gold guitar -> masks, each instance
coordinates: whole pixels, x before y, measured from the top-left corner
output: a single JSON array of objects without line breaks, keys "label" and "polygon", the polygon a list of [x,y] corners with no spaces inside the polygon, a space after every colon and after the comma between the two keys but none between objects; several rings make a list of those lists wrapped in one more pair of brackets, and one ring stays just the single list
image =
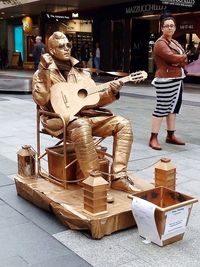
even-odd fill
[{"label": "gold guitar", "polygon": [[[81,110],[88,107],[91,107],[97,104],[100,99],[99,92],[103,92],[107,90],[109,86],[110,82],[104,83],[105,84],[96,85],[92,79],[85,79],[78,83],[74,83],[62,82],[54,84],[50,89],[51,94],[50,99],[52,106],[55,112],[63,116],[65,119],[70,120]],[[144,71],[138,71],[133,73],[128,76],[118,79],[118,81],[122,81],[124,83],[131,81],[135,83],[139,83],[147,78],[147,73]]]}]

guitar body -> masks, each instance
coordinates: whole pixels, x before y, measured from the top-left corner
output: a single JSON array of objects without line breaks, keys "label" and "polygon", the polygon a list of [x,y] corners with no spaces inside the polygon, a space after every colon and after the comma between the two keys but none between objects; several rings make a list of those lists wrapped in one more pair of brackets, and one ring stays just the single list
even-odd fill
[{"label": "guitar body", "polygon": [[[97,86],[91,78],[87,78],[77,83],[72,83],[62,82],[54,84],[50,89],[50,100],[53,108],[55,112],[63,116],[66,121],[70,121],[80,111],[88,107],[93,107],[99,102],[100,98],[99,92],[105,91],[110,86],[110,82],[104,83],[106,84],[101,84]],[[124,83],[130,81],[137,83],[147,78],[147,73],[144,71],[138,71],[133,73],[128,76],[118,79],[118,81],[122,81]]]},{"label": "guitar body", "polygon": [[50,100],[53,108],[55,112],[61,115],[66,118],[68,116],[69,120],[73,118],[80,110],[89,106],[93,106],[97,104],[100,98],[99,94],[96,90],[96,85],[94,81],[92,79],[88,78],[80,81],[81,82],[75,83],[62,82],[54,84],[50,89]]}]

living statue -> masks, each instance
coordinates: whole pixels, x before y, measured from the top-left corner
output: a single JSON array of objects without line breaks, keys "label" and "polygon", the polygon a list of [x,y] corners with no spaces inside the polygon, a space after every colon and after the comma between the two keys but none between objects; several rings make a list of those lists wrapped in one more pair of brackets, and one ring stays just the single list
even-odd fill
[{"label": "living statue", "polygon": [[[132,129],[129,121],[123,117],[114,115],[108,110],[102,107],[111,103],[120,97],[119,91],[124,83],[114,80],[104,92],[99,93],[99,100],[97,105],[83,109],[69,119],[67,127],[67,134],[74,144],[75,151],[77,159],[84,177],[88,177],[93,172],[99,172],[100,167],[93,136],[104,137],[113,136],[113,157],[111,181],[111,188],[131,193],[135,192],[134,182],[127,176],[127,166],[131,150],[133,139]],[[53,111],[50,94],[50,88],[56,84],[59,86],[59,82],[65,82],[77,84],[81,81],[86,81],[91,78],[89,72],[80,68],[79,61],[71,56],[71,44],[63,33],[57,31],[52,34],[48,41],[48,47],[49,53],[43,54],[38,69],[33,76],[33,88],[32,92],[34,100],[39,106],[46,110]],[[62,133],[62,123],[60,118],[51,118],[45,117],[43,120],[43,125],[48,132],[58,136]]]}]

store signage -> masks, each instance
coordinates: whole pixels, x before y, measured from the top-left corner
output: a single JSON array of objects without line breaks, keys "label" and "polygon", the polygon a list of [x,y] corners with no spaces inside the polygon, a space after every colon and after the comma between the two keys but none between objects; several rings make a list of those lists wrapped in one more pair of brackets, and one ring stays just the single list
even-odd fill
[{"label": "store signage", "polygon": [[146,4],[142,5],[136,5],[129,7],[126,8],[126,14],[133,14],[146,12],[159,11],[164,10],[166,7],[162,5],[154,4]]},{"label": "store signage", "polygon": [[182,35],[188,33],[196,33],[199,37],[200,35],[200,22],[199,17],[198,15],[190,14],[192,15],[187,15],[177,16],[176,19],[176,23],[177,25],[176,30],[177,28],[175,35],[176,33],[176,36]]},{"label": "store signage", "polygon": [[72,18],[78,18],[79,17],[79,13],[72,13]]},{"label": "store signage", "polygon": [[70,16],[64,15],[60,15],[53,13],[45,13],[44,15],[46,19],[52,20],[50,19],[58,21],[59,20],[65,20],[70,19]]},{"label": "store signage", "polygon": [[182,30],[193,30],[194,29],[194,25],[192,24],[183,24],[185,25],[180,25],[179,29]]},{"label": "store signage", "polygon": [[25,33],[30,33],[32,29],[32,25],[33,23],[31,17],[27,16],[23,18],[22,21],[23,25],[23,29]]},{"label": "store signage", "polygon": [[178,6],[191,7],[195,4],[195,0],[161,0],[162,3],[168,5],[174,5]]},{"label": "store signage", "polygon": [[21,1],[19,0],[4,0],[0,1],[1,2],[5,5],[9,4],[13,5],[17,5],[21,4]]},{"label": "store signage", "polygon": [[40,1],[38,0],[2,0],[2,1],[0,0],[0,9],[6,8],[8,7],[20,5],[29,3],[34,2]]}]

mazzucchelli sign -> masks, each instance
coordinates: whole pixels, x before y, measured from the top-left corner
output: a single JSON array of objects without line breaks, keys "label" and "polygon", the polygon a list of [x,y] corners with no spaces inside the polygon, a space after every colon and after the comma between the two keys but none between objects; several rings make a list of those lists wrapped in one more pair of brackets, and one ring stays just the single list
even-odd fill
[{"label": "mazzucchelli sign", "polygon": [[131,6],[126,8],[126,14],[131,14],[147,12],[156,11],[160,11],[166,8],[161,5],[157,4],[144,4],[142,5],[137,5]]}]

